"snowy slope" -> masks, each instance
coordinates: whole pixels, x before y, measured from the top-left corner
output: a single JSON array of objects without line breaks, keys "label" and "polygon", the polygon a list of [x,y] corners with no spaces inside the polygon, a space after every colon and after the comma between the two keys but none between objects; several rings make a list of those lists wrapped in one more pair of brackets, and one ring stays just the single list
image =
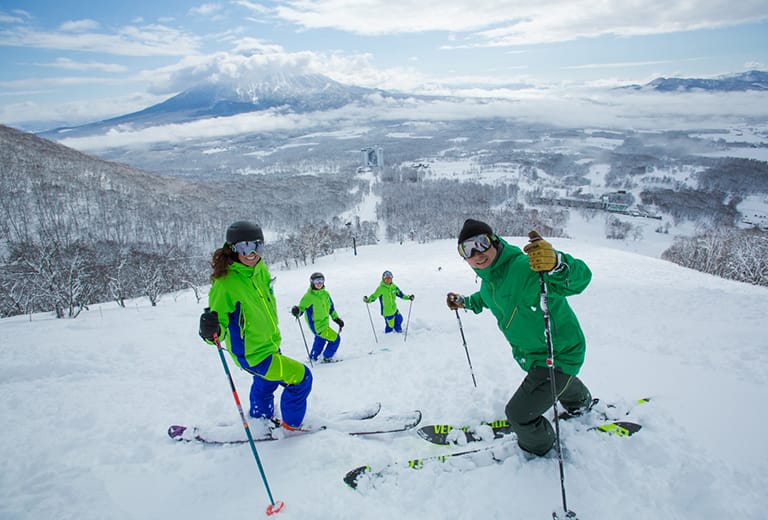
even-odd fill
[{"label": "snowy slope", "polygon": [[[164,298],[155,309],[139,300],[123,310],[110,303],[94,306],[75,320],[57,320],[41,315],[0,320],[0,460],[0,519],[206,519],[263,517],[268,500],[248,445],[215,447],[174,443],[164,433],[169,423],[237,423],[237,414],[217,353],[197,337],[197,320],[203,306],[189,292]],[[645,429],[629,440],[576,431],[575,424],[561,423],[566,455],[565,476],[568,504],[582,519],[765,519],[768,453],[763,437],[768,360],[764,324],[768,303],[766,289],[719,279],[649,257],[571,240],[554,240],[555,246],[585,259],[594,271],[594,281],[584,294],[570,298],[585,328],[589,346],[582,377],[597,397],[622,402],[649,395],[656,399],[631,414]],[[320,416],[380,399],[386,413],[421,408],[425,423],[477,421],[502,415],[505,403],[523,377],[490,314],[460,314],[478,386],[474,389],[455,316],[443,305],[446,291],[473,292],[477,287],[470,269],[456,255],[453,240],[423,245],[382,245],[342,251],[302,270],[274,271],[286,354],[301,358],[305,351],[297,324],[287,311],[305,292],[310,271],[321,270],[345,324],[339,363],[316,367],[310,412]],[[412,432],[363,439],[329,431],[257,445],[274,495],[287,504],[279,519],[352,519],[437,518],[548,519],[561,505],[558,468],[555,459],[526,460],[518,456],[464,473],[457,470],[470,463],[431,465],[419,472],[404,469],[372,487],[350,490],[341,480],[346,471],[365,463],[375,465],[454,450],[427,444]],[[408,336],[383,336],[381,320],[371,306],[379,342],[375,342],[362,296],[373,291],[384,268],[393,271],[402,290],[415,293]],[[240,396],[246,403],[250,377],[232,368]],[[399,307],[407,317],[407,301]]]}]

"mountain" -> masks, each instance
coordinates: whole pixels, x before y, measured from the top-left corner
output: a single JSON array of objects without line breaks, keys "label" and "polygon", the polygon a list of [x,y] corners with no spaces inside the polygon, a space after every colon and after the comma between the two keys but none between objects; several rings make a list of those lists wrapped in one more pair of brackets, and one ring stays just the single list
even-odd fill
[{"label": "mountain", "polygon": [[[0,320],[3,342],[0,351],[0,416],[7,419],[0,431],[0,518],[17,520],[56,519],[94,520],[263,518],[268,501],[256,463],[247,445],[210,447],[172,442],[165,433],[170,423],[205,425],[227,424],[242,434],[242,427],[219,356],[197,336],[197,319],[205,305],[190,290],[163,297],[155,308],[140,298],[119,309],[115,304],[94,304],[74,320],[56,320],[44,313]],[[586,332],[587,358],[580,375],[595,396],[609,402],[626,403],[641,396],[654,398],[627,418],[644,424],[639,434],[626,439],[602,437],[578,430],[579,422],[560,422],[565,457],[564,471],[568,505],[581,519],[668,520],[764,520],[768,504],[768,452],[763,441],[765,386],[768,376],[764,323],[768,310],[767,289],[705,275],[657,259],[555,238],[552,245],[587,261],[595,276],[583,294],[569,298]],[[446,422],[469,424],[501,416],[507,401],[524,376],[490,314],[459,313],[477,384],[474,388],[456,317],[444,304],[447,290],[468,294],[478,289],[473,274],[456,253],[454,239],[425,244],[395,243],[344,250],[299,269],[285,270],[271,264],[285,355],[306,360],[300,326],[288,311],[306,291],[310,272],[323,271],[337,310],[345,322],[337,364],[315,365],[308,411],[317,417],[381,400],[384,414],[421,408],[425,423]],[[349,469],[459,451],[463,448],[427,445],[414,431],[365,438],[329,431],[258,444],[257,448],[273,497],[287,504],[277,520],[477,519],[550,520],[552,511],[562,512],[558,463],[553,457],[528,461],[514,450],[504,461],[457,459],[415,471],[403,466],[373,485],[351,490],[341,480]],[[399,304],[404,317],[411,309],[408,336],[385,334],[377,306],[370,306],[378,343],[361,297],[374,289],[384,268],[393,271],[397,285],[417,298]],[[251,378],[227,359],[238,393],[246,408]],[[508,237],[511,243],[522,247],[526,237]]]},{"label": "mountain", "polygon": [[300,113],[338,108],[352,103],[365,102],[366,97],[376,95],[397,98],[409,97],[402,94],[390,93],[379,90],[346,85],[319,74],[291,74],[276,72],[260,76],[257,80],[208,81],[191,87],[165,101],[136,112],[101,121],[74,127],[63,127],[39,133],[43,138],[60,139],[66,137],[78,137],[103,133],[114,127],[128,127],[135,130],[151,126],[186,123],[197,120],[272,109]]},{"label": "mountain", "polygon": [[697,78],[668,78],[660,77],[644,85],[633,85],[625,88],[637,90],[652,90],[660,92],[684,92],[696,90],[720,92],[764,91],[768,91],[768,71],[751,70],[746,72],[711,79]]}]

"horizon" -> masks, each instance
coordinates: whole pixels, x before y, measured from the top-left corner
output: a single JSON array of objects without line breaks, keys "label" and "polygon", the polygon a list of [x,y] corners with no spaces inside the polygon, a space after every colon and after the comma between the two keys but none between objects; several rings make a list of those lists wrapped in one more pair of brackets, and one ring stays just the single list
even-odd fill
[{"label": "horizon", "polygon": [[147,108],[207,79],[248,75],[277,69],[303,73],[321,73],[344,84],[418,94],[512,97],[521,91],[562,91],[646,83],[659,77],[717,77],[753,69],[768,70],[768,44],[764,38],[768,24],[768,12],[761,3],[732,6],[723,4],[644,5],[634,10],[619,2],[604,4],[600,10],[559,2],[531,5],[492,3],[481,8],[467,2],[410,5],[386,3],[360,4],[332,1],[275,3],[240,1],[205,3],[181,1],[154,3],[140,1],[112,6],[89,1],[65,6],[48,0],[31,6],[13,3],[0,7],[0,123],[25,129],[48,122],[74,125],[101,120]]}]

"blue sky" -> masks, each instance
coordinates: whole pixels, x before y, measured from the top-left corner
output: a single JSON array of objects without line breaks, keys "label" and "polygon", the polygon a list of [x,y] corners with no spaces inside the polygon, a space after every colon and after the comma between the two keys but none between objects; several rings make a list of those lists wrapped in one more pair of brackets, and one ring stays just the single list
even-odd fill
[{"label": "blue sky", "polygon": [[86,122],[138,110],[167,98],[204,79],[277,68],[326,74],[339,82],[411,92],[474,92],[526,85],[550,87],[644,83],[660,76],[708,77],[768,67],[768,4],[763,0],[737,2],[693,0],[687,2],[606,0],[542,0],[538,1],[452,0],[393,1],[373,0],[303,0],[279,2],[240,0],[204,3],[183,1],[73,2],[40,0],[0,3],[0,123],[23,128],[37,125]]}]

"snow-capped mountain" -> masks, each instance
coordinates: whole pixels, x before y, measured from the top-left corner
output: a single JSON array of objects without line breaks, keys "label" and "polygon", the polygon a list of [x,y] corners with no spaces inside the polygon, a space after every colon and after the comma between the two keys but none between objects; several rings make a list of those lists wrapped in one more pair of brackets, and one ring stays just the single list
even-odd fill
[{"label": "snow-capped mountain", "polygon": [[633,85],[627,88],[638,90],[653,90],[663,92],[670,92],[700,90],[720,92],[759,91],[768,91],[768,71],[751,70],[746,72],[709,79],[699,78],[668,78],[660,77],[644,85]]},{"label": "snow-capped mountain", "polygon": [[116,127],[129,128],[133,130],[165,124],[179,124],[207,118],[230,116],[243,113],[274,109],[298,113],[327,110],[365,101],[368,96],[377,95],[399,99],[406,95],[342,84],[320,74],[292,74],[276,71],[256,78],[208,81],[195,85],[160,103],[139,111],[109,119],[75,127],[62,127],[39,133],[42,138],[55,139],[99,134]]}]

